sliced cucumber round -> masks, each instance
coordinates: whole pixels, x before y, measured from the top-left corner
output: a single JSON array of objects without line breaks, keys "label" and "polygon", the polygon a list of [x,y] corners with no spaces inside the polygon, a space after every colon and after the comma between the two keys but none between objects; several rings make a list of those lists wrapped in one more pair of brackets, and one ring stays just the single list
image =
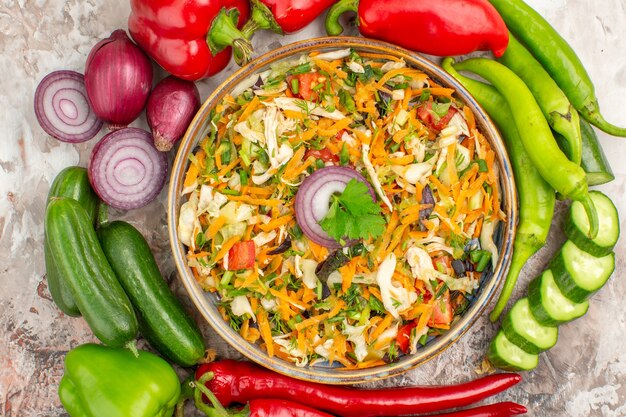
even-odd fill
[{"label": "sliced cucumber round", "polygon": [[597,257],[608,255],[613,249],[619,237],[620,229],[618,212],[612,200],[600,191],[592,191],[589,193],[598,213],[599,227],[598,234],[594,239],[590,239],[588,235],[589,231],[589,223],[588,218],[582,204],[576,201],[572,203],[569,215],[565,225],[565,232],[569,239],[573,242],[581,249],[588,253]]},{"label": "sliced cucumber round", "polygon": [[563,295],[572,301],[579,303],[582,302],[602,287],[606,282],[614,270],[615,264],[614,254],[611,253],[602,257],[596,257],[584,251],[574,244],[571,240],[567,240],[550,264],[551,269],[556,283]]},{"label": "sliced cucumber round", "polygon": [[487,357],[492,364],[496,367],[505,370],[513,371],[528,370],[534,369],[538,364],[538,355],[526,352],[509,340],[501,329],[493,339],[489,349]]},{"label": "sliced cucumber round", "polygon": [[558,331],[557,327],[544,325],[538,322],[531,312],[528,298],[523,298],[518,300],[509,312],[503,321],[502,325],[502,329],[505,334],[507,339],[528,353],[537,354],[549,349],[556,344],[558,337]]},{"label": "sliced cucumber round", "polygon": [[528,291],[528,297],[530,310],[537,321],[543,325],[554,326],[569,322],[586,314],[590,303],[586,300],[580,303],[573,302],[563,295],[554,280],[552,271],[548,269],[530,283]]}]

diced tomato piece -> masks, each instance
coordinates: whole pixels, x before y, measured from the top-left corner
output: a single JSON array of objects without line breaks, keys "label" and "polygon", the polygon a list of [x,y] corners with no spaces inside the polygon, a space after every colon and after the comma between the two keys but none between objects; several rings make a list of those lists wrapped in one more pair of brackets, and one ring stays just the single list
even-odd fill
[{"label": "diced tomato piece", "polygon": [[457,109],[451,106],[449,108],[447,113],[442,117],[437,116],[432,109],[432,103],[430,101],[422,105],[417,108],[417,114],[419,119],[423,122],[429,127],[438,131],[440,131],[446,127],[452,118],[456,113]]},{"label": "diced tomato piece", "polygon": [[[319,74],[313,73],[305,73],[287,77],[287,81],[289,88],[294,95],[308,101],[316,101],[318,97],[317,92],[313,89],[314,85],[317,81]],[[297,93],[293,91],[292,80],[297,80],[298,86]]]},{"label": "diced tomato piece", "polygon": [[317,159],[320,159],[325,162],[329,162],[338,163],[340,160],[340,158],[327,148],[320,149],[322,150],[309,149],[305,152],[304,159],[305,160],[312,156]]},{"label": "diced tomato piece", "polygon": [[254,241],[250,240],[235,243],[228,253],[228,261],[227,270],[236,271],[234,270],[249,269],[254,267],[256,252]]},{"label": "diced tomato piece", "polygon": [[453,271],[452,264],[452,260],[451,256],[447,255],[443,255],[433,258],[432,261],[433,267],[440,272],[450,275]]},{"label": "diced tomato piece", "polygon": [[410,338],[412,330],[417,327],[418,322],[415,320],[409,323],[402,326],[398,331],[396,338],[396,345],[402,352],[406,354],[409,350]]},{"label": "diced tomato piece", "polygon": [[444,294],[439,299],[435,300],[433,312],[432,316],[429,322],[429,325],[449,325],[452,320],[454,315],[454,311],[451,305],[450,298],[450,293],[447,289]]}]

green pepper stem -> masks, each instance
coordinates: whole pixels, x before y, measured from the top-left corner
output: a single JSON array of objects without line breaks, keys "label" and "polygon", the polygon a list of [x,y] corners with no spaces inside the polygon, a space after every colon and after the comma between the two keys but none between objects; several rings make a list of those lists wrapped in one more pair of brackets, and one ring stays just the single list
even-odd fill
[{"label": "green pepper stem", "polygon": [[594,239],[597,235],[599,226],[599,221],[596,208],[588,192],[582,198],[578,200],[583,206],[587,215],[589,222],[589,231],[588,235],[590,239]]},{"label": "green pepper stem", "polygon": [[234,50],[238,52],[245,63],[249,60],[253,49],[251,43],[241,31],[237,27],[237,23],[239,15],[239,11],[235,8],[227,9],[223,7],[213,21],[207,35],[206,40],[213,56],[224,50],[227,46],[232,46]]},{"label": "green pepper stem", "polygon": [[[189,382],[189,385],[194,388],[194,400],[196,408],[204,413],[209,417],[249,417],[249,411],[247,407],[239,411],[229,412],[220,402],[215,395],[205,385],[205,383],[211,380],[215,375],[211,372],[207,372],[200,377],[197,381]],[[205,404],[202,398],[203,394],[211,402],[212,407]]]},{"label": "green pepper stem", "polygon": [[536,235],[518,234],[514,242],[514,250],[510,266],[501,292],[495,306],[491,312],[489,317],[492,322],[496,322],[507,304],[516,285],[520,273],[527,260],[543,245],[537,239]]},{"label": "green pepper stem", "polygon": [[181,393],[178,401],[176,404],[174,417],[184,417],[184,408],[187,400],[194,398],[195,390],[195,374],[192,372],[185,380],[181,385]]},{"label": "green pepper stem", "polygon": [[578,111],[583,117],[583,118],[593,125],[604,132],[614,136],[626,137],[626,128],[616,126],[606,121],[600,112],[599,107],[597,101],[594,101]]},{"label": "green pepper stem", "polygon": [[328,35],[336,36],[340,35],[343,31],[343,27],[339,21],[341,15],[347,12],[354,12],[358,13],[359,0],[340,0],[332,6],[329,10],[326,18],[325,25],[326,31]]}]

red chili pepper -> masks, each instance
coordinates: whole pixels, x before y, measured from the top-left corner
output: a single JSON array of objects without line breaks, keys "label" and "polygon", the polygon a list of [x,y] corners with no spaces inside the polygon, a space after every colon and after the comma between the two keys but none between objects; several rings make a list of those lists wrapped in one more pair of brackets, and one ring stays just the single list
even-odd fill
[{"label": "red chili pepper", "polygon": [[242,30],[247,36],[251,36],[255,32],[260,29],[271,30],[280,34],[289,34],[299,31],[312,22],[325,10],[338,1],[336,0],[251,0],[252,11],[251,14],[251,20],[246,24]]},{"label": "red chili pepper", "polygon": [[331,415],[300,404],[284,400],[264,399],[257,399],[249,402],[250,417],[332,417]]},{"label": "red chili pepper", "polygon": [[249,269],[253,267],[255,262],[256,250],[254,241],[249,240],[247,241],[237,242],[230,249],[228,253],[228,264],[226,269],[233,271],[244,269]]},{"label": "red chili pepper", "polygon": [[338,18],[346,11],[357,12],[359,31],[363,36],[387,41],[418,52],[440,56],[462,55],[478,50],[492,50],[497,58],[503,54],[508,44],[508,30],[502,18],[488,0],[415,0],[411,1],[401,0],[341,0],[330,9],[326,19],[326,29],[329,35],[340,35],[343,30]]},{"label": "red chili pepper", "polygon": [[221,404],[227,406],[233,403],[246,403],[252,400],[266,398],[270,393],[273,398],[294,401],[323,410],[335,415],[346,417],[369,417],[391,415],[402,415],[433,412],[469,405],[507,389],[521,381],[520,375],[513,373],[502,373],[485,376],[466,383],[448,386],[435,386],[361,390],[348,387],[327,385],[299,380],[276,373],[249,362],[239,362],[230,359],[201,365],[196,372],[197,379],[210,372],[214,376],[206,383],[206,387],[213,392]]},{"label": "red chili pepper", "polygon": [[[214,394],[205,386],[212,377],[212,374],[208,373],[203,375],[197,380],[189,384],[190,380],[186,381],[182,386],[181,398],[176,407],[176,417],[182,417],[184,413],[183,409],[185,401],[190,398],[194,399],[196,407],[203,412],[209,417],[334,417],[329,414],[315,409],[302,404],[281,399],[276,399],[260,398],[249,401],[244,409],[234,410],[228,410],[221,404]],[[207,406],[203,401],[208,399],[212,407]]]},{"label": "red chili pepper", "polygon": [[224,69],[231,58],[231,45],[246,59],[251,53],[251,44],[236,26],[244,22],[241,18],[249,16],[249,7],[246,1],[237,0],[131,0],[131,13],[129,19],[129,31],[134,40],[162,67],[171,74],[183,79],[194,81],[210,76]]},{"label": "red chili pepper", "polygon": [[526,407],[513,402],[502,402],[483,406],[441,414],[431,415],[426,415],[421,417],[507,417],[526,413],[527,411]]}]

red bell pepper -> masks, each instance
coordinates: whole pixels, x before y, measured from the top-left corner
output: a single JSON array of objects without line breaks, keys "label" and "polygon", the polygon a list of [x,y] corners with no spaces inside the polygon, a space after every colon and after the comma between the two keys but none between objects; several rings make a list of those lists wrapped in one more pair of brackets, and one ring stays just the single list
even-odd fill
[{"label": "red bell pepper", "polygon": [[247,58],[251,53],[251,44],[237,27],[249,14],[249,6],[247,1],[239,0],[131,0],[131,13],[129,19],[129,31],[134,40],[143,48],[145,52],[167,71],[173,75],[183,79],[194,81],[210,76],[225,68],[231,57],[231,46],[235,48],[241,56]]},{"label": "red bell pepper", "polygon": [[508,44],[508,30],[502,18],[488,0],[415,0],[411,1],[401,0],[341,0],[330,9],[326,19],[326,29],[329,35],[339,35],[343,30],[338,18],[345,12],[351,11],[357,13],[359,31],[363,36],[387,41],[415,51],[438,56],[463,55],[478,50],[491,50],[497,58],[503,54]]},{"label": "red bell pepper", "polygon": [[336,0],[251,0],[252,11],[250,21],[246,24],[242,30],[247,36],[251,36],[254,32],[260,29],[264,29],[271,30],[280,34],[288,34],[296,32],[302,29],[313,21],[325,10],[338,1]]},{"label": "red bell pepper", "polygon": [[195,376],[197,380],[206,381],[206,386],[224,407],[236,403],[244,404],[257,399],[271,398],[297,402],[343,417],[365,417],[399,415],[409,415],[434,412],[468,405],[496,394],[518,383],[522,378],[516,373],[502,373],[485,376],[462,384],[446,386],[428,386],[364,390],[341,386],[335,386],[299,380],[273,372],[250,362],[241,362],[230,360],[223,360],[201,365],[197,370]]}]

